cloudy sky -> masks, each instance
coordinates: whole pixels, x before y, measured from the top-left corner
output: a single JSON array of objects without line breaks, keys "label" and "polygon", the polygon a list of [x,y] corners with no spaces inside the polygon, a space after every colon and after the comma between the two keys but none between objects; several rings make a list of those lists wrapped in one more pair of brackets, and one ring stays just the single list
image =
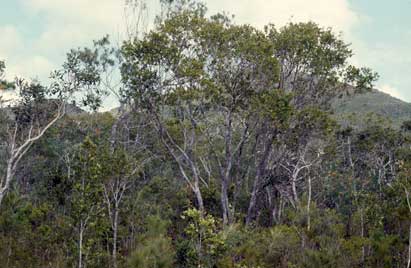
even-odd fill
[{"label": "cloudy sky", "polygon": [[[305,21],[312,20],[324,26],[331,26],[337,31],[342,32],[345,40],[351,43],[355,54],[354,64],[371,67],[381,75],[377,87],[382,90],[398,98],[411,102],[411,19],[409,15],[411,10],[411,0],[248,0],[206,0],[210,13],[225,11],[236,15],[236,22],[253,24],[259,28],[270,22],[280,26],[290,21]],[[65,53],[71,48],[90,44],[92,39],[97,39],[108,33],[120,40],[119,33],[125,24],[124,0],[0,0],[0,58],[6,61],[8,78],[19,76],[43,79],[47,78],[51,70],[58,68],[64,59]],[[158,0],[146,0],[150,15],[159,11]]]}]

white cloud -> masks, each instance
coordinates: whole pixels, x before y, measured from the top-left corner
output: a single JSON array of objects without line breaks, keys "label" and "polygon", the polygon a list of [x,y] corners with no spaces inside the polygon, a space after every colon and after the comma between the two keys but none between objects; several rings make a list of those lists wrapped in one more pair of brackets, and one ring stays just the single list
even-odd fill
[{"label": "white cloud", "polygon": [[41,80],[45,79],[49,77],[51,71],[56,68],[56,65],[52,62],[45,56],[39,55],[34,55],[26,58],[20,58],[15,65],[10,67],[8,71],[16,76],[21,76],[25,78],[35,79],[39,79]]},{"label": "white cloud", "polygon": [[298,22],[314,21],[325,27],[332,27],[337,31],[342,31],[348,34],[354,25],[360,20],[360,16],[351,9],[347,0],[285,0],[256,0],[252,1],[246,0],[208,0],[210,12],[217,12],[223,10],[235,15],[237,21],[251,24],[256,26],[261,27],[269,23],[273,23],[277,25],[281,26],[291,21]]},{"label": "white cloud", "polygon": [[17,76],[22,76],[28,78],[35,78],[46,79],[52,70],[60,65],[69,49],[81,46],[90,45],[92,40],[98,39],[107,34],[114,36],[114,40],[118,41],[117,33],[124,23],[124,0],[18,0],[20,5],[28,16],[41,16],[45,24],[42,27],[42,32],[36,36],[32,37],[25,36],[17,30],[16,26],[10,25],[0,25],[0,59],[6,60],[6,75],[9,80]]},{"label": "white cloud", "polygon": [[359,40],[353,43],[353,48],[356,53],[355,60],[356,65],[367,66],[372,67],[380,76],[377,88],[391,95],[407,102],[411,102],[411,93],[408,89],[411,84],[411,78],[407,73],[411,66],[411,57],[409,54],[409,44],[410,40],[404,37],[401,42],[396,42],[392,40],[382,40],[378,42],[369,43]]},{"label": "white cloud", "polygon": [[14,26],[10,25],[3,25],[5,26],[0,25],[0,34],[1,38],[0,47],[0,59],[4,58],[7,55],[9,55],[17,50],[22,47],[22,37],[18,31]]},{"label": "white cloud", "polygon": [[117,37],[118,33],[124,24],[124,0],[33,0],[20,0],[28,13],[33,14],[41,14],[47,24],[44,30],[37,39],[34,44],[36,50],[53,54],[53,56],[64,56],[68,49],[86,45],[92,41],[100,38],[107,34]]},{"label": "white cloud", "polygon": [[47,53],[41,53],[38,51],[30,49],[31,45],[26,42],[21,34],[13,27],[7,27],[5,30],[0,28],[0,36],[4,37],[0,43],[0,60],[5,60],[6,64],[5,76],[7,80],[12,80],[16,77],[35,78],[43,79],[48,77],[51,71],[55,66]]},{"label": "white cloud", "polygon": [[23,2],[27,8],[32,12],[41,12],[49,19],[55,22],[62,23],[72,23],[76,22],[86,27],[93,26],[97,26],[107,30],[112,30],[121,20],[121,16],[124,5],[122,1],[114,0],[35,0],[27,0]]},{"label": "white cloud", "polygon": [[393,97],[400,99],[404,99],[404,97],[398,89],[390,85],[386,84],[383,84],[378,87],[381,91],[390,95]]}]

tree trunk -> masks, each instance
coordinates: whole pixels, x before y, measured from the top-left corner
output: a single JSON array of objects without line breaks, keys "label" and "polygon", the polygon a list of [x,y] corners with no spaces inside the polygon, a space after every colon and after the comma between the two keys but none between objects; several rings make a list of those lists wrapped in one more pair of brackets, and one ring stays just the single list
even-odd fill
[{"label": "tree trunk", "polygon": [[307,209],[307,228],[308,232],[310,229],[310,225],[311,221],[310,212],[311,199],[312,191],[311,178],[312,177],[308,176],[308,192]]},{"label": "tree trunk", "polygon": [[204,210],[205,212],[204,205],[202,195],[200,190],[198,182],[197,181],[194,185],[194,187],[193,191],[195,195],[197,203],[198,208],[201,213],[202,217],[204,214]]},{"label": "tree trunk", "polygon": [[292,178],[292,190],[294,202],[296,205],[298,209],[300,207],[300,203],[299,201],[297,189],[296,185],[297,175],[293,175]]},{"label": "tree trunk", "polygon": [[253,188],[249,204],[248,213],[247,211],[246,225],[248,225],[252,222],[254,217],[256,204],[257,198],[257,194],[259,182],[260,175],[257,175],[254,181]]},{"label": "tree trunk", "polygon": [[221,183],[221,202],[223,213],[223,224],[226,225],[231,223],[230,210],[229,206],[228,193],[228,184],[226,180],[223,180]]},{"label": "tree trunk", "polygon": [[4,197],[5,193],[5,191],[4,190],[0,190],[0,206],[2,203],[2,201]]},{"label": "tree trunk", "polygon": [[270,214],[270,225],[275,225],[273,224],[277,223],[277,215],[278,207],[274,201],[276,198],[275,192],[273,195],[271,188],[270,190],[270,187],[266,187],[267,198]]},{"label": "tree trunk", "polygon": [[267,161],[270,154],[270,151],[272,147],[272,140],[270,137],[267,141],[264,152],[260,161],[257,169],[257,173],[253,184],[253,187],[249,204],[249,206],[246,219],[246,224],[248,225],[254,220],[256,204],[257,202],[257,196],[260,186],[260,182],[264,175]]},{"label": "tree trunk", "polygon": [[232,111],[228,111],[226,119],[226,127],[227,127],[225,135],[225,170],[221,168],[221,203],[223,211],[223,224],[226,225],[231,223],[231,218],[229,205],[228,192],[228,187],[230,179],[231,169],[233,164],[232,145]]},{"label": "tree trunk", "polygon": [[116,203],[114,210],[113,227],[113,247],[112,251],[113,267],[116,268],[117,268],[117,245],[118,227],[118,208]]},{"label": "tree trunk", "polygon": [[410,223],[409,230],[409,239],[408,243],[409,241],[408,250],[408,257],[407,268],[410,268],[411,266],[411,225]]},{"label": "tree trunk", "polygon": [[7,163],[7,167],[5,176],[3,179],[5,180],[0,181],[0,207],[1,205],[3,200],[5,196],[8,189],[9,189],[10,185],[13,175],[13,167],[12,169],[14,159],[12,157]]},{"label": "tree trunk", "polygon": [[78,248],[79,247],[78,265],[78,268],[83,268],[83,258],[82,260],[83,254],[82,250],[83,246],[83,235],[84,227],[83,229],[83,224],[81,221],[80,225],[79,238]]},{"label": "tree trunk", "polygon": [[[364,238],[365,237],[364,222],[364,217],[363,210],[361,207],[360,212],[361,228],[361,238]],[[365,248],[366,247],[362,246],[362,267],[365,267]]]}]

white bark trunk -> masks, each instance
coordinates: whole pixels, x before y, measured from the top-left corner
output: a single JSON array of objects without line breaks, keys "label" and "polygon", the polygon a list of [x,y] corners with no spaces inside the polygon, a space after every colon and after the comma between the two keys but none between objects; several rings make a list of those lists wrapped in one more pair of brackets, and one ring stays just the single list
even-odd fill
[{"label": "white bark trunk", "polygon": [[[361,209],[360,212],[361,228],[361,236],[363,239],[365,235],[364,224],[364,220],[363,209]],[[362,266],[365,266],[365,246],[362,246]]]},{"label": "white bark trunk", "polygon": [[115,268],[117,268],[117,244],[118,226],[118,211],[117,204],[116,204],[114,213],[113,226],[113,252],[112,250],[113,266]]},{"label": "white bark trunk", "polygon": [[310,211],[311,199],[312,191],[311,178],[312,177],[308,176],[308,192],[307,209],[307,229],[309,232],[310,228],[310,220],[311,222]]},{"label": "white bark trunk", "polygon": [[292,177],[292,190],[294,202],[296,205],[298,209],[300,204],[299,199],[296,185],[297,179],[297,175],[296,175]]},{"label": "white bark trunk", "polygon": [[83,268],[83,258],[82,260],[83,254],[82,250],[83,246],[83,234],[84,230],[82,221],[80,225],[79,238],[78,246],[79,248],[78,265],[78,268]]},{"label": "white bark trunk", "polygon": [[411,225],[410,223],[409,230],[409,238],[408,253],[408,257],[407,268],[410,268],[411,266]]}]

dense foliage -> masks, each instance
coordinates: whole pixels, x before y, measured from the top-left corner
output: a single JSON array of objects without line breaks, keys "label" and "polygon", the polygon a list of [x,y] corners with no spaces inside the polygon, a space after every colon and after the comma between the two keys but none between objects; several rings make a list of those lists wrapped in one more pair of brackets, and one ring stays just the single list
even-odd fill
[{"label": "dense foliage", "polygon": [[[331,103],[336,97],[370,91],[377,75],[367,68],[357,68],[348,64],[352,52],[338,35],[313,23],[291,23],[279,29],[269,24],[263,31],[248,25],[236,25],[223,13],[207,18],[205,6],[197,2],[180,0],[164,3],[167,8],[150,32],[127,39],[119,49],[111,48],[108,37],[94,43],[94,48],[71,50],[62,69],[53,73],[51,86],[45,87],[35,81],[6,82],[2,75],[6,65],[0,61],[0,84],[19,90],[19,97],[14,105],[0,107],[0,148],[0,267],[134,267],[138,268],[197,267],[205,268],[322,267],[411,267],[411,122],[405,122],[399,130],[380,118],[371,116],[359,123],[341,125],[332,119]],[[96,113],[108,90],[117,90],[121,105],[115,113]],[[121,76],[120,86],[116,87],[107,84],[112,73]],[[79,109],[80,104],[90,112]]]}]

